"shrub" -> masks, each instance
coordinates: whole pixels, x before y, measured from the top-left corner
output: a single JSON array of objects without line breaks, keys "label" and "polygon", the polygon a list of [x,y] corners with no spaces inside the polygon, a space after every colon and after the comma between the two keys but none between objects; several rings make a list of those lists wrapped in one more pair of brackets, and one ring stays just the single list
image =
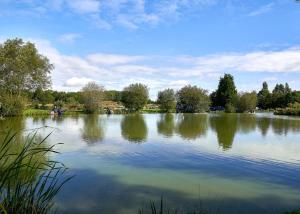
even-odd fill
[{"label": "shrub", "polygon": [[0,101],[0,114],[3,116],[15,116],[22,115],[23,110],[25,105],[23,104],[25,103],[23,99],[8,95],[2,95]]},{"label": "shrub", "polygon": [[225,112],[228,113],[235,113],[236,111],[236,109],[233,104],[229,103],[228,102],[225,106]]},{"label": "shrub", "polygon": [[274,113],[274,114],[279,115],[287,115],[300,116],[300,103],[292,103],[294,104],[289,104],[288,107],[284,108],[277,108]]},{"label": "shrub", "polygon": [[255,111],[257,103],[257,97],[256,92],[251,92],[253,93],[245,93],[240,96],[238,103],[238,108],[239,112],[251,112]]}]

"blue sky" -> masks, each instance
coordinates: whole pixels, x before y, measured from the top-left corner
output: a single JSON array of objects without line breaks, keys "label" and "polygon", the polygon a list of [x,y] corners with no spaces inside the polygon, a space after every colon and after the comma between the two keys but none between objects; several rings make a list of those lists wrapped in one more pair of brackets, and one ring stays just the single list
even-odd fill
[{"label": "blue sky", "polygon": [[74,91],[79,90],[87,82],[93,80],[103,85],[108,89],[121,89],[130,83],[141,82],[149,85],[151,97],[154,98],[158,90],[169,87],[177,89],[186,84],[196,85],[211,91],[217,87],[219,77],[225,73],[234,74],[237,86],[241,91],[258,90],[263,81],[268,81],[271,89],[277,82],[281,83],[288,82],[292,88],[300,90],[300,4],[292,0],[0,0],[0,41],[10,38],[18,37],[35,42],[40,52],[48,57],[55,66],[52,76],[53,89],[60,90]]}]

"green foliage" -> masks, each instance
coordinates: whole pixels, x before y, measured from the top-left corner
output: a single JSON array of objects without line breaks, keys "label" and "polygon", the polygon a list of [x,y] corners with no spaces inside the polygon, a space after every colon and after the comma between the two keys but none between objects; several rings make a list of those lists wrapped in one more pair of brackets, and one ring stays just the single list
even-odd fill
[{"label": "green foliage", "polygon": [[218,88],[216,92],[215,93],[213,106],[220,106],[224,107],[227,105],[225,104],[230,104],[234,106],[236,105],[237,97],[237,91],[235,85],[233,76],[229,74],[225,74],[224,77],[222,77],[220,78]]},{"label": "green foliage", "polygon": [[196,86],[187,85],[179,90],[176,95],[177,99],[177,107],[176,107],[178,112],[184,112],[188,113],[203,112],[208,110],[210,104],[210,100],[206,90],[199,88]]},{"label": "green foliage", "polygon": [[257,104],[257,96],[255,91],[250,93],[245,93],[240,96],[238,102],[238,111],[241,112],[251,112],[255,111]]},{"label": "green foliage", "polygon": [[166,89],[166,90],[158,92],[158,95],[157,102],[160,106],[160,109],[165,110],[167,112],[172,112],[176,107],[176,100],[175,93],[173,89]]},{"label": "green foliage", "polygon": [[258,93],[258,107],[262,109],[266,109],[270,107],[272,102],[272,98],[268,88],[268,86],[267,82],[263,82],[263,86],[262,88]]},{"label": "green foliage", "polygon": [[120,102],[122,97],[122,92],[114,90],[108,90],[110,91],[105,91],[105,100],[117,102]]},{"label": "green foliage", "polygon": [[225,106],[225,112],[228,113],[235,113],[236,112],[236,108],[233,104],[229,103],[228,102]]},{"label": "green foliage", "polygon": [[64,106],[64,102],[60,100],[58,100],[54,102],[53,106],[58,108],[62,108]]},{"label": "green foliage", "polygon": [[82,88],[82,93],[84,104],[84,108],[87,113],[94,113],[98,111],[100,106],[100,102],[103,100],[104,96],[104,88],[96,83],[94,82],[88,82],[87,85]]},{"label": "green foliage", "polygon": [[300,103],[296,103],[298,102],[291,104],[287,105],[289,106],[285,108],[277,108],[274,113],[274,114],[279,115],[289,115],[300,116]]},{"label": "green foliage", "polygon": [[127,87],[123,89],[122,96],[122,102],[125,107],[131,111],[138,111],[140,110],[146,105],[149,95],[148,87],[147,86],[140,83],[135,83],[137,84],[132,84]]},{"label": "green foliage", "polygon": [[14,96],[12,96],[7,94],[3,94],[1,95],[0,96],[0,115],[3,116],[15,116],[22,115],[23,109],[25,105],[25,103],[23,99],[21,98],[17,98]]},{"label": "green foliage", "polygon": [[33,92],[33,96],[32,99],[37,102],[43,104],[41,105],[45,105],[48,104],[53,103],[54,99],[54,98],[50,90],[42,90],[41,88],[37,88],[39,89],[36,89],[34,93]]},{"label": "green foliage", "polygon": [[70,177],[62,180],[59,178],[64,174],[65,170],[62,164],[48,159],[48,156],[52,153],[56,153],[52,146],[47,146],[44,139],[38,141],[36,135],[28,136],[24,142],[19,142],[17,135],[9,133],[7,135],[0,144],[0,201],[1,209],[0,213],[38,213],[42,214],[50,212],[54,204],[54,198],[66,182],[71,179]]},{"label": "green foliage", "polygon": [[34,90],[38,88],[46,89],[50,84],[50,79],[49,75],[51,70],[53,69],[53,65],[49,63],[49,60],[45,57],[39,54],[34,44],[29,42],[24,43],[21,39],[14,39],[10,40],[6,40],[3,44],[0,44],[0,91],[13,95],[20,96],[22,91],[27,90]]}]

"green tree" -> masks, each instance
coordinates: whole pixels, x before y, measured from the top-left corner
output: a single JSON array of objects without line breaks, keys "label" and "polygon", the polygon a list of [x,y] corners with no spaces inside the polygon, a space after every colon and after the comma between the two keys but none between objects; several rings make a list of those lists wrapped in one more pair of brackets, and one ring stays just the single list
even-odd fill
[{"label": "green tree", "polygon": [[83,100],[84,104],[84,108],[87,113],[94,113],[98,110],[100,106],[100,102],[103,100],[104,96],[104,88],[96,83],[97,82],[89,82],[83,87],[81,91],[82,91]]},{"label": "green tree", "polygon": [[39,88],[44,89],[50,86],[51,81],[49,75],[53,67],[47,58],[38,53],[38,51],[33,43],[28,42],[24,43],[21,39],[14,39],[10,40],[6,40],[3,44],[0,44],[0,96],[1,114],[5,116],[21,114],[24,106],[20,95],[28,93],[25,91],[33,91]]},{"label": "green tree", "polygon": [[105,100],[117,102],[120,102],[121,101],[122,93],[122,92],[114,90],[108,90],[110,91],[105,91]]},{"label": "green tree", "polygon": [[188,113],[203,112],[207,110],[208,110],[210,103],[210,99],[208,95],[207,96],[207,91],[202,89],[195,86],[187,85],[179,90],[176,95],[177,99],[177,107],[176,107],[178,112],[184,112]]},{"label": "green tree", "polygon": [[40,88],[39,88],[35,90],[33,94],[33,98],[32,96],[33,101],[39,103],[37,104],[42,104],[42,107],[45,107],[46,103],[47,104],[53,103],[54,99],[50,90],[46,90],[44,91]]},{"label": "green tree", "polygon": [[173,89],[167,89],[163,91],[159,91],[158,94],[157,103],[160,105],[160,109],[165,110],[167,112],[172,112],[176,107],[176,100],[175,93]]},{"label": "green tree", "polygon": [[218,88],[216,92],[215,99],[215,105],[224,107],[229,104],[234,106],[236,105],[237,97],[237,92],[233,76],[229,74],[225,74],[224,77],[222,77],[220,78]]},{"label": "green tree", "polygon": [[267,82],[263,82],[263,84],[262,88],[258,93],[258,107],[262,109],[266,109],[270,107],[271,105],[271,101],[272,103],[271,98],[272,100],[271,95],[269,91]]},{"label": "green tree", "polygon": [[240,96],[238,103],[238,108],[239,112],[251,112],[255,111],[255,109],[257,105],[257,95],[255,91],[254,91],[250,93],[245,93]]},{"label": "green tree", "polygon": [[124,88],[122,94],[122,102],[125,107],[131,111],[138,111],[142,109],[146,104],[148,100],[149,94],[148,88],[147,86],[140,83],[135,83],[137,84],[132,84],[127,87]]},{"label": "green tree", "polygon": [[287,92],[290,91],[289,87],[286,83],[285,87],[283,84],[276,84],[276,85],[272,92],[272,107],[274,108],[278,108],[278,107],[282,108],[287,106],[286,99]]},{"label": "green tree", "polygon": [[49,75],[53,67],[53,66],[46,57],[39,54],[34,44],[29,42],[24,43],[21,39],[6,40],[3,44],[0,44],[0,87],[1,91],[15,96],[20,96],[24,90],[34,90],[38,88],[44,89],[50,86],[51,81]]}]

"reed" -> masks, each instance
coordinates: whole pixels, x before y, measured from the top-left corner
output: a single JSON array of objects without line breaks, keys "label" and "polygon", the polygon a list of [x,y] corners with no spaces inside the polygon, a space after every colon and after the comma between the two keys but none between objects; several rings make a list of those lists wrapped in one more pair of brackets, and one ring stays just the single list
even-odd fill
[{"label": "reed", "polygon": [[52,153],[59,153],[53,149],[56,146],[48,146],[45,142],[49,135],[45,138],[41,140],[37,140],[36,132],[33,134],[25,138],[24,142],[19,143],[20,139],[16,133],[9,132],[0,144],[0,214],[13,213],[35,214],[36,213],[48,213],[53,208],[54,202],[54,198],[60,190],[64,184],[72,178],[64,176],[66,169],[64,165],[58,162],[50,160],[49,155]]}]

